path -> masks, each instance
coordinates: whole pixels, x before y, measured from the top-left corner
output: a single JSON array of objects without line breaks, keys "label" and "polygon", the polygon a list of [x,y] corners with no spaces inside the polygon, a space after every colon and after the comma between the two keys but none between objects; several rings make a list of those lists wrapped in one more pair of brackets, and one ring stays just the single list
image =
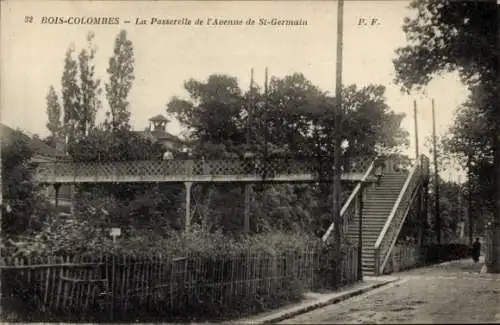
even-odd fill
[{"label": "path", "polygon": [[440,265],[403,272],[397,274],[401,280],[387,286],[379,288],[357,297],[304,314],[281,322],[282,324],[301,323],[434,323],[465,323],[500,322],[500,275],[496,275],[480,273],[482,264],[473,264],[470,260],[461,260]]}]

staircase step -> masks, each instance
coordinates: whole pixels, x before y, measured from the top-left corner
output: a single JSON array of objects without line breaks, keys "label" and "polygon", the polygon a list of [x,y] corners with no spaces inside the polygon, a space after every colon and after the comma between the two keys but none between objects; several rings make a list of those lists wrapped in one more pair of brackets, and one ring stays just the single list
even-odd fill
[{"label": "staircase step", "polygon": [[362,210],[363,214],[363,220],[366,218],[384,218],[379,214],[389,214],[392,212],[394,205],[386,206],[376,205],[372,205],[374,206],[366,207]]},{"label": "staircase step", "polygon": [[378,217],[383,218],[381,217],[385,216],[387,217],[392,211],[392,209],[376,208],[372,208],[368,209],[365,209],[363,212],[363,217]]},{"label": "staircase step", "polygon": [[369,207],[374,205],[381,206],[392,206],[394,205],[396,200],[390,199],[381,199],[383,198],[376,200],[368,200],[364,202],[363,207]]},{"label": "staircase step", "polygon": [[[383,225],[381,225],[377,227],[366,228],[368,227],[363,227],[361,234],[362,238],[366,238],[375,236],[376,235],[378,236],[382,230],[383,229]],[[347,232],[344,234],[353,237],[359,237],[359,233],[358,229],[353,229]]]},{"label": "staircase step", "polygon": [[[387,217],[383,217],[373,216],[368,215],[363,217],[363,226],[374,224],[385,223],[387,219]],[[358,225],[358,219],[353,219],[355,220],[352,220],[349,226],[354,225]]]},{"label": "staircase step", "polygon": [[382,209],[390,211],[394,207],[395,203],[395,201],[392,201],[388,203],[373,201],[375,202],[371,202],[368,204],[364,204],[363,209],[364,210],[378,209]]},{"label": "staircase step", "polygon": [[[369,215],[364,217],[362,223],[363,228],[367,228],[380,225],[384,225],[387,221],[389,214],[382,216],[373,215]],[[359,226],[358,220],[353,220],[349,225],[350,228],[353,225]]]},{"label": "staircase step", "polygon": [[[382,229],[377,230],[379,231],[374,231],[370,233],[366,233],[365,230],[361,235],[362,239],[365,240],[369,240],[370,238],[374,238],[379,236]],[[349,232],[344,235],[351,238],[359,238],[359,236],[358,232],[353,232],[351,233]]]}]

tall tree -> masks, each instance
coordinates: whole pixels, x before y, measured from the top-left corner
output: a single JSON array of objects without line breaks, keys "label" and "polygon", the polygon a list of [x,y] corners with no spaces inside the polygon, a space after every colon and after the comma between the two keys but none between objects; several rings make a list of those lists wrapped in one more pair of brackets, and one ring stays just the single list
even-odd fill
[{"label": "tall tree", "polygon": [[61,106],[59,102],[59,99],[53,86],[50,86],[46,99],[47,104],[46,109],[48,120],[46,127],[50,131],[52,146],[57,138],[61,135],[62,131],[62,124],[61,117],[62,113],[61,110]]},{"label": "tall tree", "polygon": [[243,144],[245,140],[244,125],[244,120],[242,115],[244,100],[236,78],[223,75],[210,75],[206,83],[191,79],[185,82],[184,85],[191,99],[187,101],[175,97],[167,104],[167,113],[172,114],[184,125],[191,131],[191,138],[196,141],[198,152],[206,155],[210,155],[228,151],[231,151],[231,147],[237,146]]},{"label": "tall tree", "polygon": [[87,36],[88,47],[80,52],[79,57],[80,83],[81,100],[79,116],[80,116],[78,123],[79,133],[83,136],[87,136],[89,132],[95,125],[96,114],[101,105],[99,97],[100,93],[100,80],[95,78],[95,67],[93,61],[95,56],[96,48],[92,43],[94,35],[91,31]]},{"label": "tall tree", "polygon": [[[394,61],[396,72],[396,82],[402,85],[402,89],[406,91],[426,85],[436,73],[457,70],[460,74],[464,83],[468,85],[474,93],[480,87],[483,94],[483,99],[489,104],[473,105],[475,109],[479,110],[478,116],[484,117],[485,124],[483,129],[490,130],[485,138],[494,152],[493,158],[496,176],[496,203],[493,241],[494,245],[493,263],[492,272],[500,272],[500,118],[497,107],[499,86],[498,79],[500,72],[498,40],[499,26],[498,8],[495,0],[481,1],[449,1],[427,0],[413,0],[410,6],[417,14],[412,18],[406,18],[403,27],[405,33],[410,44],[397,50],[397,57]],[[466,137],[472,140],[477,136],[474,131],[470,131]],[[467,160],[462,162],[466,164]]]},{"label": "tall tree", "polygon": [[78,68],[77,61],[73,59],[74,47],[70,46],[66,53],[63,73],[62,78],[62,92],[63,110],[64,114],[63,116],[65,141],[69,152],[72,152],[72,148],[78,137],[77,130],[77,126],[80,116],[79,117],[80,97],[80,89],[77,82]]},{"label": "tall tree", "polygon": [[134,56],[133,45],[131,41],[127,39],[127,34],[125,30],[121,30],[115,40],[114,53],[109,62],[109,66],[107,70],[110,76],[109,83],[105,85],[107,99],[110,107],[110,111],[107,115],[112,120],[108,122],[112,130],[123,129],[129,129],[129,123],[130,117],[129,104],[127,98],[132,86],[134,79]]}]

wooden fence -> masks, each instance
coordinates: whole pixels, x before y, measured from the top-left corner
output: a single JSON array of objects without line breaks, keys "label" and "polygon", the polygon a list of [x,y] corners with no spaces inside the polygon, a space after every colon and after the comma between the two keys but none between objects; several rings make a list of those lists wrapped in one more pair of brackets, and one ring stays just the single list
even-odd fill
[{"label": "wooden fence", "polygon": [[395,245],[384,269],[384,274],[406,270],[412,268],[453,260],[461,259],[470,257],[470,247],[467,245],[454,243],[438,245],[428,245],[421,247],[417,244],[400,243]]},{"label": "wooden fence", "polygon": [[488,269],[492,268],[493,266],[493,254],[499,254],[495,252],[494,240],[493,235],[494,237],[494,231],[493,226],[490,222],[485,230],[484,243],[483,247],[484,247],[485,264]]},{"label": "wooden fence", "polygon": [[[12,296],[21,293],[32,297],[31,304],[39,311],[80,320],[97,319],[101,320],[127,318],[139,311],[143,314],[166,313],[170,315],[200,312],[206,314],[216,310],[240,308],[243,304],[261,303],[269,300],[298,298],[304,290],[315,290],[324,282],[322,277],[332,277],[331,273],[319,272],[325,269],[325,253],[311,250],[276,255],[260,252],[251,252],[235,255],[205,256],[196,253],[185,257],[163,256],[159,254],[148,256],[84,256],[62,257],[4,257],[2,270],[4,290]],[[335,285],[339,286],[353,283],[358,279],[357,268],[357,249],[351,246],[346,251],[341,263],[342,275]]]},{"label": "wooden fence", "polygon": [[390,256],[384,268],[384,274],[395,272],[417,267],[422,265],[424,256],[424,251],[419,245],[413,244],[399,244],[394,246]]}]

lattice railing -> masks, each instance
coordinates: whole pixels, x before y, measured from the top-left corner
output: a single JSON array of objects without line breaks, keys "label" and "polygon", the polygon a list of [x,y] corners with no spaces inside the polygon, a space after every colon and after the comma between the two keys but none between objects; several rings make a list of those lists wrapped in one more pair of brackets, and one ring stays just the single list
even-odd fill
[{"label": "lattice railing", "polygon": [[428,168],[428,157],[422,156],[413,166],[396,202],[393,209],[386,222],[375,244],[376,273],[382,272],[389,258],[391,251],[395,244],[399,233],[405,221],[412,204],[417,204],[418,201],[415,198],[423,182],[424,178],[428,172],[425,168]]},{"label": "lattice railing", "polygon": [[[351,225],[356,216],[357,210],[356,206],[359,196],[363,196],[364,188],[363,183],[366,182],[369,177],[373,175],[374,169],[374,161],[372,161],[368,168],[363,176],[362,180],[358,183],[350,195],[348,199],[341,209],[340,214],[343,225],[343,234],[347,233],[349,225]],[[322,239],[326,241],[335,227],[335,223],[333,221],[325,233]]]},{"label": "lattice railing", "polygon": [[[299,159],[274,158],[266,161],[258,160],[229,159],[219,160],[178,160],[144,161],[111,162],[107,163],[89,162],[83,163],[61,162],[47,162],[39,163],[36,172],[36,179],[41,182],[56,182],[64,179],[65,181],[83,179],[99,181],[115,181],[124,180],[136,177],[156,177],[163,178],[167,176],[189,177],[196,176],[260,176],[266,178],[272,178],[278,175],[282,176],[302,174],[323,175],[330,175],[331,163],[323,161],[321,164],[316,158],[297,160]],[[368,156],[351,159],[350,169],[343,172],[363,173],[370,165],[372,159]]]}]

